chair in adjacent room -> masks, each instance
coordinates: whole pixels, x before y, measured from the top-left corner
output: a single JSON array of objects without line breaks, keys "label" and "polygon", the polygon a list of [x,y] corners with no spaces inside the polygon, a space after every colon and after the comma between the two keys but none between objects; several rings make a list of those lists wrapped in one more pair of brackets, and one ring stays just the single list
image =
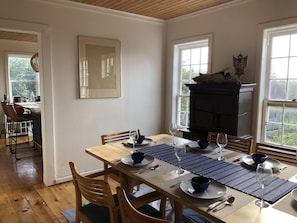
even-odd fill
[{"label": "chair in adjacent room", "polygon": [[[251,154],[253,149],[253,139],[251,138],[244,138],[236,136],[231,135],[227,135],[228,139],[228,142],[226,147],[224,148],[229,149],[234,151],[243,152],[241,153]],[[216,132],[208,132],[208,140],[211,144],[212,143],[216,144],[216,140],[217,134]]]},{"label": "chair in adjacent room", "polygon": [[[94,178],[89,176],[83,176],[78,172],[76,167],[73,162],[68,162],[72,173],[75,190],[76,204],[76,223],[82,222],[87,223],[94,223],[98,222],[102,223],[106,222],[115,223],[119,222],[120,214],[120,209],[118,205],[118,198],[116,194],[114,195],[112,194],[111,189],[107,181],[98,178]],[[155,191],[136,198],[129,194],[129,198],[138,210],[143,213],[151,216],[164,218],[165,214],[165,202],[166,200],[164,196],[158,192]],[[160,207],[160,211],[147,204],[158,199],[161,199]],[[102,175],[103,176],[107,173],[103,170],[100,174],[96,173],[96,177]],[[83,198],[89,202],[87,204],[83,205]]]},{"label": "chair in adjacent room", "polygon": [[[27,122],[31,123],[30,125],[32,126],[32,121],[35,119],[29,114],[18,114],[14,107],[14,105],[6,102],[1,102],[2,108],[4,112],[4,113],[9,121],[7,132],[9,140],[9,147],[11,152],[14,153],[16,160],[20,159],[17,155],[19,141],[18,140],[19,135],[18,130],[22,124],[24,121],[27,129],[27,135],[28,133],[28,129]],[[28,144],[29,142],[29,135],[28,137]],[[14,145],[14,150],[13,148]]]},{"label": "chair in adjacent room", "polygon": [[255,153],[262,153],[267,155],[272,158],[279,160],[279,161],[287,163],[291,165],[297,166],[297,150],[289,147],[285,147],[278,145],[266,143],[256,143],[255,149]]},{"label": "chair in adjacent room", "polygon": [[147,223],[170,223],[170,221],[163,219],[156,218],[142,213],[135,208],[131,203],[128,198],[127,195],[123,189],[119,187],[117,187],[117,192],[119,203],[122,221],[122,223],[142,223],[140,222]]}]

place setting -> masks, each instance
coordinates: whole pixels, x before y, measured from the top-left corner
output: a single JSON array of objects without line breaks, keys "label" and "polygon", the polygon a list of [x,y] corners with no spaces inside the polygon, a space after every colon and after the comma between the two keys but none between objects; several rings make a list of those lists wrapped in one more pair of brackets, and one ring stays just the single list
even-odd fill
[{"label": "place setting", "polygon": [[246,155],[241,158],[242,162],[242,164],[246,166],[251,168],[256,169],[258,164],[262,163],[269,164],[274,172],[277,172],[283,169],[283,168],[280,167],[281,163],[278,160],[271,158],[268,156],[264,154],[259,153],[255,153],[251,155]]},{"label": "place setting", "polygon": [[137,151],[134,151],[130,154],[126,156],[121,158],[121,162],[126,165],[133,167],[142,167],[146,166],[150,164],[154,161],[154,157],[146,154],[142,152],[135,150]]},{"label": "place setting", "polygon": [[199,140],[190,142],[186,144],[187,148],[194,152],[205,153],[209,153],[217,149],[217,146],[213,144],[209,143],[207,139],[201,139]]},{"label": "place setting", "polygon": [[150,145],[153,141],[152,139],[148,138],[147,138],[143,135],[140,134],[139,130],[131,130],[129,133],[129,138],[126,142],[122,142],[122,144],[126,147],[133,148],[133,149],[137,147],[141,147]]}]

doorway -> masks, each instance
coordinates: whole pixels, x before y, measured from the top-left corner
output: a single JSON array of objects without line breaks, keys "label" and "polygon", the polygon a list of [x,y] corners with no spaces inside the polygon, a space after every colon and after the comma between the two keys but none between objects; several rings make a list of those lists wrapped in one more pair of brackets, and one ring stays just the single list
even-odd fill
[{"label": "doorway", "polygon": [[[40,68],[39,66],[40,74],[40,89],[41,111],[42,116],[41,120],[42,130],[42,136],[43,140],[42,144],[43,152],[42,163],[43,169],[42,171],[44,184],[48,186],[55,184],[55,178],[54,135],[53,107],[52,86],[51,58],[51,45],[49,27],[45,25],[15,21],[6,20],[0,19],[0,31],[11,32],[22,34],[34,34],[37,38],[38,51],[40,60],[39,59]],[[3,83],[0,87],[0,92],[3,87]],[[45,114],[45,107],[47,112]],[[3,90],[1,93],[3,94]]]}]

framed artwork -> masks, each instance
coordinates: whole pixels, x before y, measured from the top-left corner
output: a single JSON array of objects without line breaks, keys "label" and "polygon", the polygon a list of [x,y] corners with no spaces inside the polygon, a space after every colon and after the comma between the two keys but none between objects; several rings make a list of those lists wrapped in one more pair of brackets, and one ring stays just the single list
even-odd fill
[{"label": "framed artwork", "polygon": [[119,40],[99,38],[95,37],[78,36],[79,60],[79,90],[80,88],[79,97],[82,98],[102,98],[121,97],[121,74],[120,65],[121,43]]}]

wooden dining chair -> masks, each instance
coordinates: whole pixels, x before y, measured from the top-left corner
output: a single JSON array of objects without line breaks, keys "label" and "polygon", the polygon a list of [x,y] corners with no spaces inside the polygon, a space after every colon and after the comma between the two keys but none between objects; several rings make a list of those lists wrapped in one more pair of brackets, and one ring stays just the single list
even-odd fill
[{"label": "wooden dining chair", "polygon": [[[130,131],[124,131],[120,132],[101,135],[102,146],[103,145],[109,143],[125,140],[129,139],[130,135]],[[111,172],[112,173],[105,176],[105,181],[109,177],[118,182],[120,182],[120,180],[119,173],[115,170]],[[104,171],[107,171],[108,169],[112,169],[112,168],[108,166],[108,165],[104,163]],[[139,183],[135,183],[135,186],[137,186],[137,190],[139,190]],[[139,130],[138,131],[139,133]]]},{"label": "wooden dining chair", "polygon": [[[94,179],[93,175],[86,176],[82,176],[77,170],[76,166],[73,162],[69,162],[69,164],[73,178],[74,188],[75,186],[76,208],[76,218],[75,222],[78,223],[82,222],[85,223],[105,223],[103,222],[118,223],[119,219],[120,210],[118,204],[118,199],[117,195],[113,195],[110,187],[107,181],[97,178],[100,174],[96,173],[96,177]],[[142,196],[136,198],[129,194],[129,198],[138,209],[142,213],[156,217],[163,217],[165,214],[165,197],[158,192],[154,191],[155,192],[148,193]],[[161,199],[160,212],[148,204],[150,202]],[[87,204],[83,205],[83,198],[89,202]],[[100,175],[102,176],[106,174],[103,170]]]},{"label": "wooden dining chair", "polygon": [[[251,154],[253,149],[253,139],[251,138],[244,138],[236,136],[231,135],[227,135],[228,139],[228,142],[226,147],[224,148],[229,149],[235,151],[242,152],[247,154]],[[207,137],[209,142],[212,143],[216,144],[216,140],[217,134],[216,132],[208,132],[208,137]]]},{"label": "wooden dining chair", "polygon": [[122,223],[169,223],[171,222],[168,220],[158,218],[147,215],[142,213],[135,208],[131,203],[127,197],[126,193],[125,192],[122,188],[118,187],[117,188],[117,192],[119,203],[121,215]]},{"label": "wooden dining chair", "polygon": [[291,165],[297,166],[297,150],[289,147],[285,147],[278,145],[266,143],[256,143],[255,149],[255,153],[262,153],[267,155],[272,158],[279,160],[279,161],[287,163]]}]

